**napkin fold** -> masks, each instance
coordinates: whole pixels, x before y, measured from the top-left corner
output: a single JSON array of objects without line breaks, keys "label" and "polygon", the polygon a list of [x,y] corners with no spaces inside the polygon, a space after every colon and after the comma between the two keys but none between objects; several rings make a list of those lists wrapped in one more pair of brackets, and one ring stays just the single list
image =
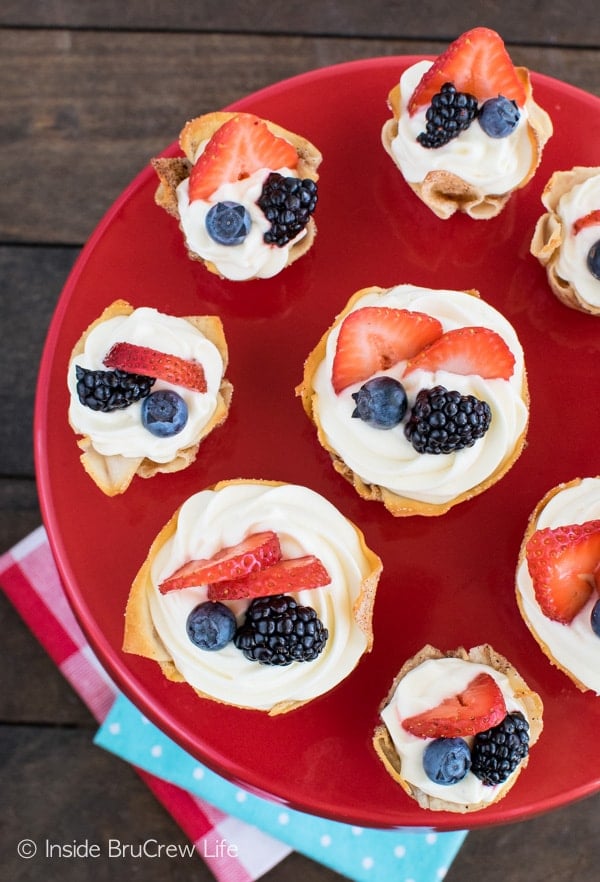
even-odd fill
[{"label": "napkin fold", "polygon": [[418,882],[440,882],[465,839],[466,831],[443,833],[385,830],[357,827],[303,813],[255,795],[217,775],[186,752],[147,719],[117,689],[94,656],[68,605],[43,526],[0,557],[0,583],[10,601],[101,724],[94,743],[132,764],[192,842],[219,882],[233,879],[243,882],[258,879],[294,849],[357,882],[402,878]]}]

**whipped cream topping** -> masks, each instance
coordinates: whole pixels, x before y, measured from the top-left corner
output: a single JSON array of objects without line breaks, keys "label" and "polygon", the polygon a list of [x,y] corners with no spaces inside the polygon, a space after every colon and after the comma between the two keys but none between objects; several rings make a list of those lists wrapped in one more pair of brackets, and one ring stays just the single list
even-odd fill
[{"label": "whipped cream topping", "polygon": [[[296,171],[286,168],[274,169],[260,169],[241,181],[224,183],[211,195],[210,200],[199,200],[189,201],[189,179],[185,178],[177,188],[178,209],[182,228],[188,248],[203,259],[213,263],[221,276],[234,281],[241,281],[256,277],[269,278],[277,274],[287,265],[290,249],[306,235],[306,228],[284,246],[264,243],[263,236],[271,225],[257,203],[265,181],[272,170],[286,177],[298,177]],[[215,242],[207,232],[205,221],[207,213],[214,204],[224,201],[232,201],[244,206],[250,215],[251,225],[248,235],[240,245],[225,245]],[[194,163],[205,149],[208,141],[202,141],[194,158]]]},{"label": "whipped cream topping", "polygon": [[595,307],[600,307],[600,281],[594,277],[587,267],[587,257],[590,247],[600,239],[600,225],[591,225],[582,229],[574,236],[573,229],[574,222],[600,207],[600,175],[596,175],[576,185],[568,192],[561,197],[555,210],[563,225],[563,237],[555,267],[556,273],[575,288],[583,300]]},{"label": "whipped cream topping", "polygon": [[[152,308],[143,307],[134,310],[130,315],[119,315],[100,323],[88,334],[83,352],[71,361],[68,373],[68,385],[70,392],[69,419],[75,432],[90,437],[92,445],[100,454],[147,458],[158,463],[170,462],[179,451],[197,443],[203,430],[215,411],[224,369],[223,361],[218,348],[187,320],[163,314]],[[204,369],[207,385],[207,393],[200,393],[159,380],[154,383],[152,390],[173,389],[184,399],[188,408],[188,421],[180,433],[164,438],[153,435],[142,424],[141,413],[142,401],[135,402],[127,408],[106,413],[95,411],[80,403],[77,394],[76,365],[91,370],[106,370],[103,361],[113,344],[120,341],[124,341],[200,362]]]},{"label": "whipped cream topping", "polygon": [[[558,663],[570,672],[589,689],[600,695],[600,638],[593,632],[590,622],[591,611],[598,598],[597,592],[593,592],[588,602],[568,625],[546,618],[538,604],[525,558],[517,569],[517,587],[526,617],[541,641],[547,646]],[[580,524],[600,518],[600,477],[584,478],[580,483],[563,489],[551,498],[538,517],[537,528],[556,528],[563,525]]]},{"label": "whipped cream topping", "polygon": [[[159,551],[153,564],[148,599],[153,623],[175,666],[189,684],[209,696],[231,704],[268,711],[280,702],[309,700],[330,690],[350,673],[367,647],[368,639],[354,619],[353,609],[361,591],[361,583],[371,571],[356,529],[330,502],[308,488],[288,484],[273,486],[256,483],[234,483],[212,490],[205,490],[189,498],[179,510],[176,533]],[[247,659],[232,641],[218,652],[203,651],[192,643],[186,634],[186,619],[195,606],[207,599],[207,587],[203,585],[161,594],[157,585],[190,559],[209,558],[222,549],[236,544],[249,534],[271,529],[278,534],[284,559],[312,554],[319,558],[332,578],[330,584],[316,589],[299,591],[292,594],[299,604],[313,607],[330,634],[324,648],[315,661],[293,662],[286,667],[264,665]],[[241,625],[250,599],[226,601]]]},{"label": "whipped cream topping", "polygon": [[330,382],[340,324],[328,336],[325,359],[317,369],[314,380],[315,398],[313,407],[330,446],[364,482],[381,486],[403,497],[434,504],[444,504],[481,483],[508,460],[527,425],[528,411],[522,396],[525,373],[522,349],[512,325],[498,312],[479,298],[463,292],[421,288],[410,285],[399,285],[382,294],[374,292],[367,294],[354,305],[353,310],[368,306],[400,308],[426,313],[437,318],[445,331],[466,326],[486,326],[501,335],[515,357],[514,372],[510,379],[484,379],[476,375],[460,375],[441,370],[433,372],[420,369],[403,378],[405,360],[380,373],[396,377],[405,387],[410,410],[419,391],[439,384],[465,395],[473,395],[489,404],[492,414],[490,429],[471,447],[441,455],[418,453],[403,433],[404,421],[392,430],[377,430],[351,415],[356,405],[352,397],[361,384],[350,386],[338,395]]},{"label": "whipped cream topping", "polygon": [[[462,780],[453,785],[441,785],[431,780],[426,774],[423,767],[423,753],[432,739],[415,736],[402,727],[403,720],[437,706],[444,700],[462,692],[477,675],[483,672],[494,678],[502,692],[508,714],[519,710],[527,719],[525,708],[515,697],[509,681],[505,675],[486,665],[470,662],[457,658],[427,659],[401,679],[389,703],[381,712],[381,716],[401,760],[401,774],[404,779],[432,797],[437,797],[449,802],[464,804],[491,803],[495,798],[499,790],[507,786],[507,782],[493,786],[486,785],[469,770]],[[466,741],[472,746],[474,737],[466,737]],[[518,773],[518,766],[511,777]]]},{"label": "whipped cream topping", "polygon": [[426,107],[421,108],[411,117],[406,106],[424,73],[433,65],[431,61],[421,61],[410,67],[402,75],[400,81],[400,116],[398,122],[398,132],[391,145],[393,155],[405,179],[411,183],[421,183],[430,171],[443,170],[453,173],[488,195],[504,194],[517,187],[527,174],[534,161],[534,150],[529,133],[527,105],[520,107],[520,120],[511,134],[503,138],[492,138],[487,136],[476,120],[458,136],[439,148],[424,148],[417,140],[417,136],[426,129]]}]

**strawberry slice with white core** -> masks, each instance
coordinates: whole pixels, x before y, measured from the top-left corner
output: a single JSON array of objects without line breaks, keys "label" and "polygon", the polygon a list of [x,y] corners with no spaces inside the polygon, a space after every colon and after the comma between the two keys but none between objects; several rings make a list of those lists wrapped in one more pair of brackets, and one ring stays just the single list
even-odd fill
[{"label": "strawberry slice with white core", "polygon": [[207,384],[203,365],[196,361],[182,358],[171,354],[161,352],[152,348],[126,342],[118,342],[113,345],[104,359],[104,365],[109,368],[122,370],[151,377],[198,392],[203,393],[207,392]]},{"label": "strawberry slice with white core", "polygon": [[470,736],[486,730],[500,723],[507,713],[503,694],[495,679],[489,673],[479,672],[462,692],[445,699],[436,707],[427,710],[417,715],[402,720],[402,728],[419,738],[445,738]]},{"label": "strawberry slice with white core", "polygon": [[281,558],[281,550],[278,536],[270,530],[250,535],[235,545],[224,548],[209,559],[189,560],[158,586],[162,594],[175,590],[228,580],[236,580],[247,576],[251,573],[273,565]]},{"label": "strawberry slice with white core", "polygon": [[588,601],[593,591],[600,561],[600,520],[593,520],[580,524],[562,526],[555,528],[545,528],[535,531],[527,543],[525,551],[527,563],[537,601],[546,617],[568,625]]},{"label": "strawberry slice with white core", "polygon": [[302,557],[282,560],[266,568],[252,572],[243,578],[215,583],[208,586],[208,600],[222,601],[290,593],[321,587],[330,583],[330,576],[321,561],[313,555],[307,555]]},{"label": "strawberry slice with white core", "polygon": [[452,329],[425,348],[407,363],[404,373],[405,377],[419,369],[430,371],[444,370],[461,375],[477,375],[485,379],[509,379],[514,371],[515,358],[507,344],[501,336],[489,328],[474,326]]},{"label": "strawberry slice with white core", "polygon": [[351,312],[343,321],[339,331],[332,368],[332,384],[337,395],[349,386],[367,380],[376,373],[387,369],[403,360],[409,359],[442,334],[442,325],[437,319],[424,313],[387,307],[367,306]]},{"label": "strawberry slice with white core", "polygon": [[600,209],[596,209],[577,219],[573,224],[573,235],[575,236],[583,229],[590,226],[600,224]]}]

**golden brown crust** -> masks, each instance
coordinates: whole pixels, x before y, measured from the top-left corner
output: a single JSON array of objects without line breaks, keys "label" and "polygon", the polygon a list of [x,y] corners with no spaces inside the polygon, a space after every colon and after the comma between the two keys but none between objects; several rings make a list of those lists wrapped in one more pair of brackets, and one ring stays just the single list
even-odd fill
[{"label": "golden brown crust", "polygon": [[[543,728],[543,704],[539,695],[531,690],[512,664],[503,656],[498,653],[487,643],[472,648],[467,652],[464,647],[444,652],[430,645],[424,647],[404,664],[396,676],[388,693],[380,706],[380,711],[390,702],[401,679],[425,661],[429,659],[458,658],[478,664],[484,664],[505,675],[508,679],[516,699],[523,703],[529,724],[529,744],[531,748],[537,741]],[[437,811],[448,811],[456,813],[467,813],[480,810],[502,799],[515,783],[520,773],[528,764],[528,757],[521,763],[516,774],[500,789],[492,802],[481,804],[461,804],[449,802],[425,793],[402,776],[402,764],[387,728],[383,723],[374,728],[373,747],[386,770],[411,798],[415,799],[422,808]]]},{"label": "golden brown crust", "polygon": [[[166,158],[153,158],[151,163],[159,179],[159,185],[155,194],[155,202],[172,216],[180,221],[176,188],[190,173],[199,145],[210,137],[226,122],[237,115],[236,113],[223,111],[204,114],[187,122],[181,132],[179,138],[179,144],[186,157]],[[268,120],[263,120],[272,133],[286,140],[294,146],[299,157],[297,171],[299,177],[318,181],[318,169],[322,159],[320,151],[308,140]],[[290,248],[287,267],[308,251],[313,244],[317,229],[312,216],[305,229],[305,236]],[[187,253],[190,259],[203,263],[210,272],[219,275],[217,267],[210,261],[206,260],[188,248]]]},{"label": "golden brown crust", "polygon": [[[195,444],[178,451],[175,457],[167,463],[158,463],[143,457],[127,457],[119,455],[104,455],[94,449],[92,440],[87,434],[80,437],[77,443],[82,452],[80,460],[85,470],[102,492],[111,497],[124,493],[136,475],[143,478],[149,478],[159,473],[172,473],[187,468],[196,458],[201,441],[215,428],[223,423],[227,417],[233,391],[231,383],[223,376],[220,388],[215,411]],[[224,372],[228,363],[228,351],[221,320],[218,316],[189,316],[184,319],[194,326],[217,347],[223,360]],[[84,351],[86,339],[91,331],[100,324],[114,317],[130,315],[134,310],[133,306],[122,298],[111,303],[97,319],[93,321],[83,333],[72,350],[69,364]]]},{"label": "golden brown crust", "polygon": [[[483,220],[492,218],[500,213],[512,195],[513,190],[500,194],[488,194],[454,174],[443,170],[435,170],[429,172],[422,182],[406,182],[416,194],[440,219],[447,219],[457,211],[465,213],[472,218]],[[548,114],[533,101],[529,73],[526,68],[516,68],[516,72],[525,89],[527,97],[526,104],[529,116],[528,131],[533,150],[531,164],[527,173],[515,189],[523,188],[532,178],[540,163],[544,147],[553,132],[552,122]],[[401,100],[400,87],[397,83],[388,95],[388,104],[393,114],[393,118],[385,122],[382,132],[382,141],[384,148],[396,163],[391,145],[398,132],[398,122],[401,112]]]},{"label": "golden brown crust", "polygon": [[537,221],[530,247],[531,254],[545,267],[549,286],[557,298],[567,307],[592,315],[600,315],[600,306],[592,305],[582,297],[572,283],[561,278],[557,271],[556,265],[560,254],[561,245],[569,233],[564,228],[557,210],[560,199],[574,187],[593,177],[600,175],[600,167],[590,167],[576,166],[567,171],[556,171],[549,179],[543,191],[541,199],[547,210]]},{"label": "golden brown crust", "polygon": [[[527,424],[518,439],[510,456],[485,480],[446,503],[434,504],[404,497],[380,485],[367,483],[347,465],[330,443],[319,421],[315,405],[317,396],[314,390],[314,381],[315,373],[325,357],[327,340],[333,329],[339,325],[360,299],[368,294],[377,293],[383,295],[389,290],[375,285],[360,290],[355,293],[322,336],[305,361],[303,380],[296,388],[296,395],[300,397],[306,414],[317,429],[317,437],[323,448],[329,453],[334,469],[351,484],[362,498],[371,501],[381,502],[393,516],[398,517],[414,515],[435,516],[444,514],[455,505],[479,495],[498,481],[510,470],[524,449],[527,432]],[[521,396],[529,411],[529,393],[525,371]],[[464,292],[476,297],[480,296],[478,291],[472,289]]]}]

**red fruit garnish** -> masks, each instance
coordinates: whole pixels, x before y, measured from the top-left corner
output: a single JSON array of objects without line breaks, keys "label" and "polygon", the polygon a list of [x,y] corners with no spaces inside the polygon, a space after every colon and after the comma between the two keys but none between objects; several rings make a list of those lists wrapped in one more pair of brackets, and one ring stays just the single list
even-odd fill
[{"label": "red fruit garnish", "polygon": [[337,394],[350,385],[366,380],[378,371],[384,370],[405,359],[409,359],[442,334],[442,326],[438,320],[423,313],[386,307],[364,307],[350,313],[344,320],[340,329],[332,369],[332,384]]},{"label": "red fruit garnish", "polygon": [[249,536],[235,545],[224,548],[209,559],[198,559],[187,562],[159,585],[160,592],[165,593],[174,590],[228,580],[239,579],[254,571],[274,565],[281,557],[281,550],[278,536],[273,531],[264,531]]},{"label": "red fruit garnish", "polygon": [[284,139],[274,135],[259,117],[248,113],[240,113],[223,124],[212,136],[205,149],[192,168],[189,179],[189,201],[209,198],[221,184],[245,179],[261,168],[276,170],[283,167],[294,169],[298,162],[298,155],[294,146]]},{"label": "red fruit garnish", "polygon": [[297,558],[281,560],[269,567],[252,572],[244,578],[212,584],[208,586],[208,600],[219,601],[290,593],[307,589],[312,589],[326,585],[331,581],[329,574],[319,559],[312,555]]},{"label": "red fruit garnish", "polygon": [[405,371],[405,376],[418,369],[434,371],[441,369],[462,375],[476,374],[485,379],[501,378],[508,379],[513,375],[515,359],[511,351],[501,336],[492,330],[484,327],[470,326],[448,331],[420,352],[408,362]]},{"label": "red fruit garnish", "polygon": [[520,108],[525,104],[526,98],[525,90],[519,78],[501,37],[493,30],[483,27],[477,27],[461,35],[439,56],[421,79],[409,100],[408,109],[411,116],[421,107],[429,105],[433,96],[438,93],[446,82],[451,82],[459,92],[466,92],[475,96],[479,103],[501,95],[510,100],[514,100]]},{"label": "red fruit garnish", "polygon": [[527,543],[525,553],[537,601],[545,615],[552,620],[568,624],[586,603],[594,589],[592,582],[600,560],[600,520],[593,520],[582,524],[568,525],[555,528],[543,528],[534,532]]},{"label": "red fruit garnish", "polygon": [[584,216],[576,220],[573,225],[573,235],[577,235],[581,230],[589,226],[600,224],[600,209],[597,209],[590,212]]},{"label": "red fruit garnish", "polygon": [[103,361],[105,366],[112,369],[118,369],[155,378],[199,392],[203,393],[207,391],[207,385],[204,370],[200,363],[192,360],[188,360],[147,347],[125,342],[117,342],[111,348]]},{"label": "red fruit garnish", "polygon": [[461,693],[444,700],[436,707],[402,721],[402,727],[412,734],[422,738],[459,737],[473,735],[486,730],[500,723],[507,713],[503,695],[495,679],[489,674],[482,672],[475,677]]}]

